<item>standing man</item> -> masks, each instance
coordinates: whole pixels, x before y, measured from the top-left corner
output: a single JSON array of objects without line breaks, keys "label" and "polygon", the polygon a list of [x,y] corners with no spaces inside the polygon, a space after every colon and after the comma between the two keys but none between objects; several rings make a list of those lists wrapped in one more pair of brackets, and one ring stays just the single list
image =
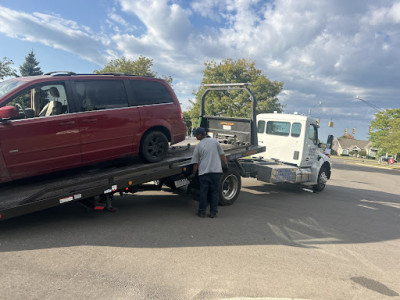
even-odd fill
[{"label": "standing man", "polygon": [[207,205],[208,195],[210,195],[210,211],[209,218],[215,218],[218,212],[219,192],[220,181],[223,170],[227,169],[227,159],[221,146],[217,140],[206,136],[205,128],[199,127],[193,131],[193,135],[200,141],[196,147],[191,161],[193,165],[193,174],[188,177],[189,179],[193,179],[198,171],[199,172],[200,192],[200,201],[198,209],[198,217],[205,217]]}]

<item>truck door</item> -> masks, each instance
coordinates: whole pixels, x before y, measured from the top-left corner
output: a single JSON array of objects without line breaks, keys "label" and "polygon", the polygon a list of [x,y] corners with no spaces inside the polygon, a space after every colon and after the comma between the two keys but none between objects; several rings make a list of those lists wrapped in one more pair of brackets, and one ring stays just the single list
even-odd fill
[{"label": "truck door", "polygon": [[302,142],[305,134],[303,132],[305,131],[303,127],[304,122],[297,120],[293,121],[283,117],[282,119],[274,120],[258,120],[258,142],[260,146],[266,146],[266,152],[258,154],[266,159],[276,159],[283,162],[298,165],[301,163],[300,157],[302,157],[304,145]]},{"label": "truck door", "polygon": [[302,160],[300,166],[301,167],[307,167],[312,166],[313,163],[317,160],[318,154],[318,129],[316,125],[309,122],[307,122],[307,125],[308,129],[306,132],[306,134],[304,142],[304,147]]},{"label": "truck door", "polygon": [[9,172],[9,176],[13,179],[32,176],[72,167],[80,164],[79,129],[74,115],[69,113],[69,98],[67,95],[65,86],[63,82],[55,82],[32,86],[10,99],[5,105],[17,107],[20,116],[9,121],[0,123],[0,132],[1,148],[6,166]]}]

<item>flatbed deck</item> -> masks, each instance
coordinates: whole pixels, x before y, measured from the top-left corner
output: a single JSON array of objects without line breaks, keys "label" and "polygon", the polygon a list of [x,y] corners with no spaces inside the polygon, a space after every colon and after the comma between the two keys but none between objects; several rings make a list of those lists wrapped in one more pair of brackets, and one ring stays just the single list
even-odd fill
[{"label": "flatbed deck", "polygon": [[[141,188],[144,183],[157,180],[162,184],[174,187],[182,184],[190,173],[191,159],[197,140],[192,138],[184,141],[170,149],[166,159],[159,163],[145,164],[138,159],[112,161],[94,166],[76,169],[0,184],[0,221],[10,218],[74,201],[79,201],[88,206],[101,207],[96,205],[99,201],[106,204],[106,209],[113,211],[111,201],[114,193],[133,192]],[[205,128],[210,135],[219,140],[224,150],[229,163],[228,169],[223,175],[220,183],[222,190],[220,197],[220,203],[227,205],[233,203],[240,191],[240,179],[245,173],[238,159],[265,151],[265,147],[258,146],[256,124],[256,99],[246,84],[218,84],[208,86],[201,99],[201,113],[199,119],[199,125]],[[251,118],[237,118],[205,115],[204,106],[205,96],[211,91],[223,91],[232,90],[244,90],[249,94],[252,105]],[[195,185],[194,180],[188,185]]]},{"label": "flatbed deck", "polygon": [[[6,183],[0,185],[0,221],[19,215],[51,207],[73,201],[81,200],[100,195],[111,194],[124,188],[140,185],[147,182],[182,174],[185,167],[189,166],[194,149],[198,141],[194,140],[186,140],[185,142],[171,148],[166,159],[161,162],[149,164],[145,164],[138,159],[122,159],[93,166],[65,171]],[[228,159],[233,160],[257,151],[258,146],[238,146],[221,143]]]}]

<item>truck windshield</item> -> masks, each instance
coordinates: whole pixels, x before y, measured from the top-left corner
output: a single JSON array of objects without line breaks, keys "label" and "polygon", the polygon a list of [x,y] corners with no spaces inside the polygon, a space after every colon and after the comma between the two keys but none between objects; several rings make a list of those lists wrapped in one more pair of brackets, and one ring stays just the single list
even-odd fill
[{"label": "truck windshield", "polygon": [[23,81],[14,79],[10,79],[2,82],[0,82],[0,98],[15,89],[26,82]]}]

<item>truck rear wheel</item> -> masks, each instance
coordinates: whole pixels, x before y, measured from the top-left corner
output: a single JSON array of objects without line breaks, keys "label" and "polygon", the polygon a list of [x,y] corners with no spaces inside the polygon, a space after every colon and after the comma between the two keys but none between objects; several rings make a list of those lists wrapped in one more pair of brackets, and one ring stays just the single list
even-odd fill
[{"label": "truck rear wheel", "polygon": [[313,191],[316,192],[321,192],[325,188],[328,178],[328,171],[326,167],[324,166],[320,169],[317,180],[317,184],[313,186]]},{"label": "truck rear wheel", "polygon": [[141,155],[145,161],[151,163],[158,162],[162,160],[167,156],[168,148],[168,140],[166,136],[162,132],[158,131],[152,131],[145,135],[141,143],[140,152]]},{"label": "truck rear wheel", "polygon": [[223,173],[220,183],[220,195],[219,204],[222,205],[231,205],[235,201],[238,196],[240,192],[241,186],[241,176],[234,168]]}]

